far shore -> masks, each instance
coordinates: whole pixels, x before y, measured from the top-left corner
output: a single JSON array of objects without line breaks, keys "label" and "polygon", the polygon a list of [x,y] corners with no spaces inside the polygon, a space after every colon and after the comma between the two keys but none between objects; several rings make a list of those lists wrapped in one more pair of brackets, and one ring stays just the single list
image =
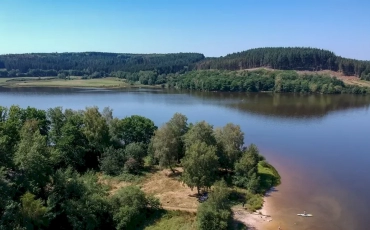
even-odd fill
[{"label": "far shore", "polygon": [[13,88],[24,87],[48,87],[71,88],[100,88],[109,89],[132,88],[163,88],[162,85],[153,85],[133,84],[129,83],[122,79],[112,77],[91,79],[83,79],[76,77],[69,79],[61,79],[49,77],[45,78],[29,77],[23,78],[0,78],[0,86],[5,87]]}]

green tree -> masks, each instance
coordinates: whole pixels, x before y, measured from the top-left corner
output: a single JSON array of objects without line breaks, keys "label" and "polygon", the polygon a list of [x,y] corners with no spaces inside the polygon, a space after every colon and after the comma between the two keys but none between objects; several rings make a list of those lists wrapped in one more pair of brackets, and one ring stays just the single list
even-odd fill
[{"label": "green tree", "polygon": [[4,167],[0,167],[0,198],[1,196],[0,203],[0,216],[2,216],[5,209],[9,202],[12,200],[15,193],[14,183],[7,178],[6,175],[6,170]]},{"label": "green tree", "polygon": [[110,201],[112,208],[112,213],[115,224],[115,229],[137,229],[139,225],[143,223],[150,211],[154,209],[158,209],[160,207],[158,199],[151,197],[146,197],[144,192],[135,186],[129,186],[121,189],[111,197]]},{"label": "green tree", "polygon": [[215,129],[215,137],[220,148],[220,166],[224,168],[229,170],[233,170],[235,162],[241,157],[242,149],[244,142],[244,134],[241,130],[239,125],[235,125],[231,123],[227,123],[222,129]]},{"label": "green tree", "polygon": [[110,207],[106,198],[106,192],[98,181],[96,174],[92,172],[88,172],[81,176],[71,168],[67,168],[66,170],[58,169],[53,177],[50,194],[47,203],[51,213],[51,221],[49,227],[51,229],[106,229],[112,221],[110,213]]},{"label": "green tree", "polygon": [[99,164],[98,159],[103,151],[105,147],[109,146],[110,142],[109,132],[109,128],[107,123],[105,119],[101,114],[98,109],[98,107],[90,107],[85,110],[83,117],[83,121],[84,125],[83,128],[83,132],[87,139],[89,144],[89,150],[85,155],[85,164],[87,168],[97,168]]},{"label": "green tree", "polygon": [[176,156],[177,158],[176,150],[177,152],[176,145],[176,138],[170,127],[167,123],[155,131],[154,135],[151,140],[151,144],[152,150],[156,159],[158,159],[159,164],[161,167],[170,168],[173,173],[174,171],[173,167],[176,163]]},{"label": "green tree", "polygon": [[215,183],[214,187],[207,200],[198,207],[197,216],[197,225],[200,230],[209,230],[228,229],[231,218],[232,217],[231,212],[231,208],[230,203],[228,199],[229,195],[229,192],[225,182],[221,181],[216,183]]},{"label": "green tree", "polygon": [[48,150],[46,137],[41,135],[38,126],[38,122],[34,120],[30,121],[26,121],[21,131],[21,140],[17,146],[17,150],[15,153],[14,160],[15,164],[20,172],[23,176],[22,182],[25,188],[32,192],[32,193],[37,194],[48,182],[50,178],[51,172],[51,166],[49,148]]},{"label": "green tree", "polygon": [[261,158],[259,154],[258,148],[253,144],[251,144],[243,154],[243,155],[240,159],[235,165],[235,175],[233,181],[235,185],[249,189],[252,193],[257,193],[259,189],[260,179],[258,175],[258,162],[259,162]]},{"label": "green tree", "polygon": [[140,142],[146,144],[144,145],[148,145],[152,136],[154,132],[157,128],[151,120],[142,116],[134,115],[133,116],[127,117],[121,120],[121,133],[120,135],[122,139],[120,140],[126,145],[135,142]]},{"label": "green tree", "polygon": [[199,195],[201,188],[209,188],[215,182],[218,168],[218,158],[216,154],[216,147],[207,145],[205,142],[201,142],[198,140],[193,143],[190,147],[186,149],[185,156],[181,161],[184,169],[182,176],[183,182],[193,189],[195,187],[196,187]]},{"label": "green tree", "polygon": [[204,121],[201,121],[201,122],[194,123],[196,124],[190,126],[189,130],[187,132],[184,136],[184,143],[186,148],[190,147],[191,145],[197,141],[203,142],[208,145],[211,145],[216,146],[217,143],[215,137],[214,138],[213,126]]},{"label": "green tree", "polygon": [[88,140],[91,147],[98,150],[98,151],[109,145],[109,128],[107,124],[106,120],[101,114],[99,111],[98,107],[89,107],[91,108],[86,108],[83,119],[84,123],[83,131]]},{"label": "green tree", "polygon": [[51,128],[48,134],[49,134],[49,138],[51,142],[55,144],[61,136],[62,135],[62,131],[61,130],[66,121],[63,111],[62,107],[58,107],[54,108],[51,108],[47,110],[47,117],[51,124]]},{"label": "green tree", "polygon": [[25,226],[27,230],[28,229],[39,229],[48,225],[48,219],[46,215],[47,213],[47,208],[43,205],[43,201],[39,199],[35,199],[35,195],[32,194],[28,192],[26,192],[21,198],[21,207],[20,212],[22,220],[23,226]]},{"label": "green tree", "polygon": [[182,157],[183,157],[185,153],[185,149],[183,140],[183,136],[185,135],[188,130],[187,117],[184,115],[180,113],[175,113],[171,119],[166,123],[173,134],[172,134],[174,139],[173,142],[173,146],[175,151],[177,155],[177,161],[179,162]]},{"label": "green tree", "polygon": [[67,118],[65,124],[61,127],[59,131],[59,138],[55,139],[55,145],[53,153],[54,161],[57,168],[61,167],[65,168],[70,166],[79,171],[85,171],[87,166],[85,160],[85,156],[88,149],[89,148],[87,139],[83,132],[84,123],[82,115],[77,113],[73,113],[66,116]]},{"label": "green tree", "polygon": [[126,159],[126,161],[124,167],[125,170],[132,173],[138,173],[140,168],[143,166],[143,158],[145,157],[146,153],[145,149],[142,143],[131,143],[127,145],[126,146],[124,150]]},{"label": "green tree", "polygon": [[114,176],[118,175],[123,172],[125,162],[127,160],[124,149],[116,149],[112,147],[107,147],[102,154],[101,158],[99,160],[100,166],[99,164],[100,170],[106,174]]}]

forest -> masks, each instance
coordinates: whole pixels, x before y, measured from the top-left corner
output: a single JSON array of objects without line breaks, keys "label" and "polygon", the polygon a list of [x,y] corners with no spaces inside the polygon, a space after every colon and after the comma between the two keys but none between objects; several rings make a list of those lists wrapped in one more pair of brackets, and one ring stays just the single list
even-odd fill
[{"label": "forest", "polygon": [[345,75],[353,75],[359,77],[364,80],[370,80],[370,61],[361,61],[353,59],[344,58],[336,55],[330,51],[315,48],[285,47],[268,47],[264,48],[258,48],[231,54],[218,58],[206,59],[197,63],[197,69],[237,70],[264,67],[268,67],[273,69],[286,70],[307,70],[311,71],[328,70],[337,71],[342,73]]},{"label": "forest", "polygon": [[206,91],[220,91],[243,92],[261,92],[292,93],[310,93],[333,94],[347,93],[356,94],[365,94],[370,93],[369,88],[351,85],[345,85],[344,82],[338,79],[323,75],[315,74],[307,74],[301,75],[294,71],[275,71],[260,69],[262,70],[246,71],[210,70],[203,70],[191,71],[173,78],[169,79],[169,87],[184,89]]},{"label": "forest", "polygon": [[4,71],[0,72],[0,77],[31,77],[58,76],[58,74],[66,76],[78,76],[101,77],[107,76],[116,71],[130,72],[128,73],[143,71],[152,70],[159,74],[163,74],[183,72],[189,69],[193,69],[194,63],[204,59],[204,55],[196,53],[153,54],[125,54],[113,53],[91,52],[83,52],[81,53],[43,53],[21,54],[16,54],[0,55],[0,69],[7,69]]},{"label": "forest", "polygon": [[363,61],[345,58],[336,55],[331,51],[314,48],[294,47],[277,47],[273,48],[267,47],[265,48],[258,48],[231,54],[217,58],[206,58],[203,54],[195,53],[153,54],[128,54],[93,52],[69,53],[44,53],[14,54],[0,55],[0,77],[46,77],[53,76],[63,78],[70,76],[80,76],[86,78],[97,78],[113,76],[130,79],[132,81],[137,81],[141,78],[149,84],[164,84],[171,75],[182,74],[194,70],[238,70],[265,67],[280,70],[306,70],[310,71],[329,70],[336,71],[348,76],[356,76],[364,80],[370,80],[370,61]]},{"label": "forest", "polygon": [[[246,147],[244,143],[244,135],[239,126],[231,123],[219,128],[215,128],[205,121],[190,123],[185,115],[177,113],[167,122],[158,128],[150,119],[135,114],[121,119],[114,117],[111,109],[105,108],[101,111],[96,106],[76,111],[59,107],[43,110],[29,107],[23,108],[14,105],[8,108],[0,106],[0,229],[144,229],[155,222],[149,222],[167,212],[166,219],[170,214],[162,208],[160,200],[152,194],[147,194],[135,185],[127,185],[113,192],[102,180],[104,176],[127,178],[144,177],[153,170],[161,170],[167,168],[174,173],[179,173],[176,168],[183,168],[179,180],[201,197],[209,193],[208,198],[199,204],[195,223],[196,229],[230,229],[232,220],[231,206],[236,202],[246,203],[246,208],[253,210],[262,206],[262,194],[272,187],[280,184],[280,177],[276,170],[268,163],[253,144]],[[269,174],[261,173],[261,170],[272,172]]]}]

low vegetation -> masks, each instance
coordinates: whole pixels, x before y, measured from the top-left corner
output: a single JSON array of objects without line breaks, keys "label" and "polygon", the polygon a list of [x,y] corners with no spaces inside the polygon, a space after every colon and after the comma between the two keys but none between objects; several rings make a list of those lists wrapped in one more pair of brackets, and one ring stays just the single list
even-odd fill
[{"label": "low vegetation", "polygon": [[247,203],[246,207],[252,210],[262,205],[262,196],[265,191],[279,183],[279,176],[275,169],[265,161],[254,144],[244,148],[244,134],[238,125],[231,124],[215,129],[205,121],[188,124],[185,115],[177,113],[169,121],[159,128],[148,118],[136,115],[120,119],[113,117],[113,111],[106,107],[101,111],[96,107],[90,107],[80,111],[75,111],[58,107],[45,111],[30,107],[26,108],[11,106],[10,108],[0,107],[0,210],[0,229],[172,229],[180,224],[185,229],[225,229],[233,227],[231,205],[239,203]]}]

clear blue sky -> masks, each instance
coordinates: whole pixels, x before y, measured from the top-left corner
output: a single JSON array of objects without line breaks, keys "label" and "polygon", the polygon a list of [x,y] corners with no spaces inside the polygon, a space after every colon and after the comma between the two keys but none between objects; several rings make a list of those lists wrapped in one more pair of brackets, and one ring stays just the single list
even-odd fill
[{"label": "clear blue sky", "polygon": [[0,0],[0,53],[59,52],[98,51],[110,52],[143,53],[198,52],[203,53],[207,56],[223,56],[230,53],[258,47],[275,46],[307,46],[328,49],[339,55],[352,58],[370,60],[370,0],[222,0],[83,0]]}]

